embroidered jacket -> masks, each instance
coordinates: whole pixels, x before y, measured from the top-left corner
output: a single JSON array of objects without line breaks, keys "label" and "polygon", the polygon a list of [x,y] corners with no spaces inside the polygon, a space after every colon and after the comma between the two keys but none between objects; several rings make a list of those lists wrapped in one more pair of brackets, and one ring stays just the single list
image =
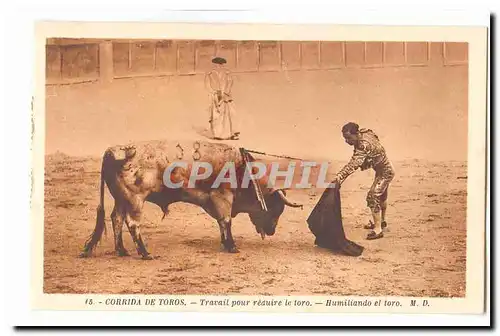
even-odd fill
[{"label": "embroidered jacket", "polygon": [[384,148],[380,142],[378,137],[371,129],[360,129],[359,132],[361,136],[355,145],[353,155],[348,164],[343,167],[336,175],[338,181],[341,183],[349,176],[358,169],[364,170],[372,168],[377,172],[383,172],[385,169],[390,167],[390,162],[387,156]]}]

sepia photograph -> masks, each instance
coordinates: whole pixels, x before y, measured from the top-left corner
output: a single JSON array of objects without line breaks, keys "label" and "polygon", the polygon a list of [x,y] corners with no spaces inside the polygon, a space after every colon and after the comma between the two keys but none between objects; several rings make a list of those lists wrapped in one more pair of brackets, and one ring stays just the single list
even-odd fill
[{"label": "sepia photograph", "polygon": [[[202,34],[197,38],[173,34],[173,25],[161,36],[122,36],[90,34],[84,38],[74,34],[44,35],[43,99],[35,104],[43,107],[42,165],[43,177],[43,216],[39,220],[43,253],[40,259],[43,295],[64,294],[104,295],[101,304],[133,306],[142,295],[159,295],[186,306],[244,308],[275,306],[274,297],[287,298],[299,309],[380,306],[383,311],[408,304],[387,298],[472,299],[471,289],[481,301],[480,285],[470,283],[472,262],[478,282],[484,281],[484,255],[484,203],[471,207],[471,201],[486,195],[471,195],[471,184],[485,193],[484,152],[471,152],[471,146],[484,146],[486,110],[471,105],[471,38],[454,39],[412,35],[396,38],[384,33],[358,38],[314,38],[277,29],[282,34],[240,34],[241,38]],[[186,295],[199,297],[196,301],[181,298]],[[427,300],[410,304],[426,307]],[[473,127],[472,110],[479,117]],[[248,298],[232,301],[231,296]]]}]

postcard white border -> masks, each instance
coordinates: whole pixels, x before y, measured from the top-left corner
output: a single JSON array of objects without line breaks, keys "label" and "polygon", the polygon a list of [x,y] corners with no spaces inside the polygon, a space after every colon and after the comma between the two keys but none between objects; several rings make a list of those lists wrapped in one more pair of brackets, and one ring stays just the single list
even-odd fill
[{"label": "postcard white border", "polygon": [[[158,315],[146,314],[142,314],[141,312],[133,313],[128,314],[127,319],[122,319],[122,316],[128,313],[113,312],[109,312],[106,316],[107,321],[110,323],[126,324],[127,321],[132,325],[137,324],[157,325],[156,321],[160,321],[159,324],[165,323],[169,324],[172,322],[184,320],[179,316],[186,316],[186,314],[170,313],[167,318],[164,314],[158,319]],[[14,314],[19,313],[14,317],[18,317],[17,324],[26,324],[26,320],[22,318],[28,317],[29,321],[33,322],[37,324],[44,324],[45,321],[50,321],[46,319],[62,313],[62,312],[42,312],[38,312],[36,313],[30,312],[27,306],[27,298],[29,297],[29,293],[25,292],[27,293],[13,294],[18,296],[19,298],[16,303],[16,300],[11,300],[15,308],[10,312]],[[32,77],[31,66],[28,66],[16,72],[19,76],[17,79],[12,76],[9,83],[14,86],[18,83],[17,92],[15,89],[13,94],[10,98],[11,106],[20,106],[20,110],[26,110],[27,108],[26,100],[22,101],[27,97],[26,92],[30,93],[31,95],[32,91],[30,87],[26,85],[26,79]],[[15,42],[15,37],[19,37],[20,33],[24,37],[29,41],[33,40],[29,34],[31,33],[30,29],[31,27],[25,25],[32,23],[33,15],[26,19],[26,18],[19,20],[14,23],[14,20],[10,20],[7,22],[12,23],[12,26],[16,32],[8,42]],[[26,124],[27,118],[21,116],[16,120],[11,120],[13,121],[9,126],[19,126],[18,130],[23,129],[25,133],[18,134],[17,138],[19,138],[19,135],[26,135],[29,137],[25,138],[23,143],[22,139],[18,144],[23,147],[23,144],[25,149],[30,149],[29,136],[31,131],[31,127],[26,127],[31,124],[27,123]],[[376,315],[371,315],[371,317],[363,317],[364,321],[360,321],[354,316],[337,315],[337,321],[341,320],[349,324],[364,325],[366,321],[369,325],[376,321],[380,321],[384,319],[383,317]],[[271,318],[269,318],[269,315],[253,314],[238,314],[243,320],[247,318],[258,319],[265,325],[267,320],[268,321],[273,324],[277,323],[281,320],[285,319],[290,315],[284,314],[286,315],[281,314],[275,315]],[[208,313],[198,314],[194,313],[190,315],[197,315],[196,319],[193,320],[193,317],[187,317],[191,321],[198,322],[206,324],[219,323],[216,321],[222,321],[224,315],[228,314],[220,314],[216,316],[212,314]],[[80,322],[84,324],[94,321],[97,316],[101,316],[102,312],[90,312],[83,314],[83,316],[81,312],[64,312],[66,316],[73,316],[72,321],[75,321],[76,316],[81,316]],[[26,65],[26,60],[30,61],[33,57],[33,45],[25,45],[20,49],[24,49],[28,52],[25,54],[16,56],[17,64]],[[20,190],[12,192],[11,195],[13,197],[20,196],[20,199],[22,199],[23,191],[29,191],[29,184],[22,184],[21,182]],[[433,325],[439,325],[442,317],[436,316],[426,316],[426,321],[428,321]],[[318,319],[322,319],[322,317],[314,314],[307,317],[312,324],[317,325],[323,325],[323,323],[320,323]],[[27,219],[28,216],[26,212],[24,216],[16,216],[14,219],[13,216],[7,215],[6,214],[7,220],[17,221],[22,223],[23,218]],[[484,13],[475,16],[477,17],[481,16],[481,19],[476,19],[476,25],[481,26],[488,25],[484,21]],[[458,316],[456,317],[448,317],[448,319],[453,319],[456,326],[457,325],[462,325],[465,320]],[[71,325],[71,320],[61,320],[55,321],[51,319],[52,323],[61,324],[63,325],[68,323]],[[444,23],[443,20],[439,21],[440,19],[439,15],[433,17],[434,21],[438,24],[450,24],[450,22]],[[22,275],[15,283],[21,284],[27,280],[27,277],[23,278]],[[305,315],[299,315],[294,317],[295,321],[304,320]],[[22,173],[27,171],[18,168],[13,170],[19,172],[18,176],[23,176]],[[454,19],[456,24],[459,19],[462,23],[464,19],[459,17],[455,17],[450,20],[452,21],[452,23]],[[366,12],[363,15],[362,10],[358,9],[359,18],[367,15]],[[15,135],[14,127],[6,134],[11,135]],[[128,14],[133,16],[135,12],[134,10],[129,10]],[[31,241],[25,241],[26,247],[29,248],[31,244],[28,243]],[[29,234],[29,228],[20,229]],[[392,324],[397,325],[401,325],[401,323],[396,322],[393,320]],[[96,15],[94,12],[94,15],[90,14],[88,16],[94,19]],[[292,321],[288,321],[289,325],[297,325]],[[17,149],[16,151],[10,150],[9,154],[10,153],[17,154]],[[28,269],[28,272],[21,272],[27,276],[30,274]],[[332,317],[329,315],[327,320],[332,321]],[[484,153],[483,151],[482,155],[483,155],[482,161],[485,162]],[[406,22],[412,23],[410,17]],[[478,83],[482,82],[477,77],[476,79]],[[107,15],[103,15],[109,19],[109,11]],[[478,110],[484,110],[481,105]],[[14,98],[20,99],[17,101],[13,101]],[[481,120],[478,123],[480,124],[485,121]],[[24,208],[26,211],[26,203],[24,203]],[[479,221],[482,225],[485,221]],[[485,77],[483,83],[487,82]],[[21,189],[25,186],[28,189]],[[12,263],[17,263],[14,259]],[[486,77],[485,72],[482,76]],[[8,246],[12,246],[11,245],[8,241]],[[487,219],[489,224],[489,215]],[[22,251],[21,253],[22,257],[24,257]],[[473,318],[477,321],[480,321],[476,318]],[[469,10],[469,14],[473,13]],[[483,106],[487,103],[483,102]],[[20,183],[17,183],[18,188]],[[8,182],[15,182],[13,181],[6,181]],[[26,254],[29,252],[27,251],[24,253]],[[35,14],[34,17],[38,17]],[[417,21],[415,24],[419,24]],[[407,37],[405,40],[409,40]],[[11,183],[7,184],[11,186]],[[9,250],[15,250],[14,248]],[[29,255],[25,256],[29,258]],[[11,282],[12,285],[15,282]],[[98,321],[97,324],[101,324]],[[227,324],[233,324],[232,322]],[[328,326],[331,323],[327,323]],[[22,246],[24,244],[19,244]],[[413,318],[405,317],[411,319]],[[58,12],[61,14],[61,11]],[[28,139],[28,142],[25,140]],[[49,322],[45,322],[46,323],[51,323]],[[300,8],[298,11],[300,12]],[[435,322],[434,324],[432,320]],[[416,16],[412,17],[415,18]],[[29,203],[28,208],[29,210]],[[18,207],[15,208],[19,209]],[[472,64],[472,58],[471,61]]]}]

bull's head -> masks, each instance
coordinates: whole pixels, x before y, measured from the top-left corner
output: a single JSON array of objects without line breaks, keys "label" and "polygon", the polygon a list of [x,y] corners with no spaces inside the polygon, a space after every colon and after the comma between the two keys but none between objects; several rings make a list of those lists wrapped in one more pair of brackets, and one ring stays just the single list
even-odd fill
[{"label": "bull's head", "polygon": [[249,213],[250,219],[255,226],[258,233],[264,238],[265,235],[271,236],[275,234],[276,228],[278,224],[279,218],[282,214],[286,206],[297,208],[303,205],[295,203],[287,199],[285,191],[281,189],[278,189],[265,196],[266,205],[268,210],[267,211],[261,210],[254,211]]}]

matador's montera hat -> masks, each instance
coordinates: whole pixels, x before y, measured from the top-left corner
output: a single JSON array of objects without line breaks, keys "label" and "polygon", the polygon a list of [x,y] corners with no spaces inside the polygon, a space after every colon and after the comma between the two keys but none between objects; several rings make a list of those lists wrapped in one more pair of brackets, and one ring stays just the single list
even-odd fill
[{"label": "matador's montera hat", "polygon": [[223,64],[227,63],[226,59],[225,59],[221,57],[216,57],[212,59],[212,63],[217,64]]}]

